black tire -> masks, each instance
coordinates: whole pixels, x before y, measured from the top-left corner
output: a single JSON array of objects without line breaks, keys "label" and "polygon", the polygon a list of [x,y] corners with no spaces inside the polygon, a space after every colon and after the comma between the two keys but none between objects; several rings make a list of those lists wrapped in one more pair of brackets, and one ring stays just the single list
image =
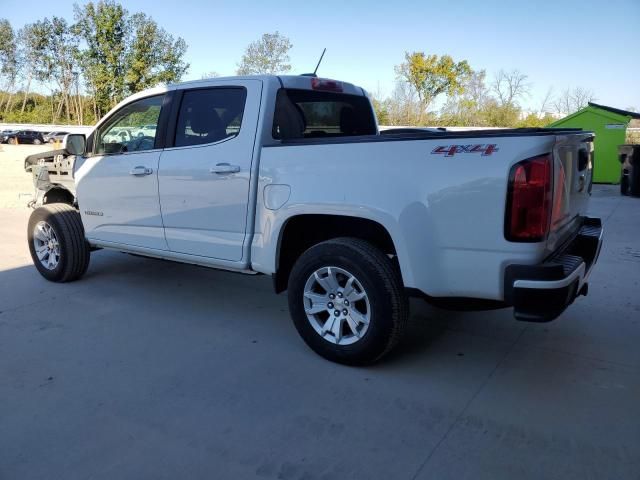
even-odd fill
[{"label": "black tire", "polygon": [[16,139],[12,138],[9,138],[8,141],[9,144],[14,145],[16,144]]},{"label": "black tire", "polygon": [[35,144],[33,145],[40,145],[42,143],[41,140],[37,139],[34,139],[33,143]]},{"label": "black tire", "polygon": [[[292,270],[288,282],[288,296],[290,312],[296,329],[309,347],[324,358],[336,362],[351,365],[364,365],[374,363],[394,348],[400,339],[407,323],[409,310],[408,299],[404,290],[400,273],[389,257],[368,242],[354,238],[336,238],[318,244],[310,248],[299,257]],[[367,294],[370,306],[370,321],[367,329],[360,339],[349,345],[339,345],[326,340],[316,331],[307,317],[304,304],[304,291],[307,280],[318,270],[329,266],[337,267],[347,271],[357,278]]]},{"label": "black tire", "polygon": [[[84,236],[84,230],[79,212],[70,205],[59,203],[54,203],[37,208],[32,212],[28,224],[28,236],[29,248],[34,264],[42,276],[48,280],[61,283],[77,280],[85,274],[88,268],[90,259],[90,247]],[[59,244],[59,260],[56,267],[49,270],[40,260],[36,252],[34,241],[34,232],[39,222],[44,222],[51,227]]]}]

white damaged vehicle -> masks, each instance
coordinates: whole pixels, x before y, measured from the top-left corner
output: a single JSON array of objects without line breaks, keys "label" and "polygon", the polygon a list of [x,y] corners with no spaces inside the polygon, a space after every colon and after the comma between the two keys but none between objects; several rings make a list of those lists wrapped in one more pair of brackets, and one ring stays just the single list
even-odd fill
[{"label": "white damaged vehicle", "polygon": [[332,361],[363,365],[378,360],[398,342],[408,320],[408,297],[414,295],[445,306],[513,307],[516,319],[534,321],[553,320],[581,294],[587,294],[587,280],[600,250],[603,235],[600,219],[586,217],[593,171],[593,133],[569,129],[522,129],[455,132],[405,129],[380,133],[370,101],[363,89],[347,83],[310,76],[258,76],[207,79],[145,91],[124,100],[100,121],[89,136],[67,135],[62,152],[42,154],[33,171],[37,188],[28,230],[29,247],[37,270],[50,281],[63,282],[79,279],[88,268],[91,251],[101,248],[252,274],[272,275],[276,292],[288,291],[291,316],[300,335],[313,350]]}]

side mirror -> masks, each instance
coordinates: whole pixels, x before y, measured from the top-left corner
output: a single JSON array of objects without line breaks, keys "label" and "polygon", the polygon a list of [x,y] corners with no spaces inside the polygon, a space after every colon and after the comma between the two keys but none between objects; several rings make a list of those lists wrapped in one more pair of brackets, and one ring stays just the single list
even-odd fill
[{"label": "side mirror", "polygon": [[66,151],[69,155],[80,156],[85,154],[86,148],[86,139],[85,135],[81,134],[67,134],[63,140],[62,149]]}]

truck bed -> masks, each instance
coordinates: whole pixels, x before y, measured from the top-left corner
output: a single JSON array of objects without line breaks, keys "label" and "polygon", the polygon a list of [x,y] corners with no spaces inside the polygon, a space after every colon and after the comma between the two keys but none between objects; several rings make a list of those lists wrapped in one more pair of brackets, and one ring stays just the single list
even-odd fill
[{"label": "truck bed", "polygon": [[323,136],[310,138],[288,139],[281,140],[280,145],[291,145],[359,143],[399,141],[467,138],[493,138],[531,136],[550,136],[583,132],[581,128],[524,128],[502,129],[483,129],[460,131],[443,131],[414,129],[416,131],[408,132],[404,127],[400,133],[393,133],[393,129],[386,130],[378,135],[346,136],[335,137],[329,136]]},{"label": "truck bed", "polygon": [[[273,271],[275,254],[267,246],[278,243],[278,233],[287,219],[298,214],[351,215],[374,220],[386,228],[394,239],[405,285],[438,297],[460,296],[497,300],[503,300],[502,270],[508,263],[529,264],[539,263],[562,244],[578,227],[588,194],[586,190],[574,195],[573,183],[579,181],[572,163],[578,158],[571,151],[592,137],[591,133],[576,129],[523,128],[498,130],[478,130],[459,132],[418,131],[409,133],[334,137],[327,136],[285,140],[273,145],[266,145],[261,154],[258,192],[273,184],[272,191],[285,190],[289,199],[283,208],[270,209],[263,202],[276,203],[269,195],[259,195],[252,263],[256,270],[268,273]],[[558,179],[567,195],[558,206],[564,208],[563,220],[545,241],[530,243],[511,242],[505,238],[505,217],[509,175],[513,165],[528,158],[556,151],[557,174],[563,161],[566,175]]]}]

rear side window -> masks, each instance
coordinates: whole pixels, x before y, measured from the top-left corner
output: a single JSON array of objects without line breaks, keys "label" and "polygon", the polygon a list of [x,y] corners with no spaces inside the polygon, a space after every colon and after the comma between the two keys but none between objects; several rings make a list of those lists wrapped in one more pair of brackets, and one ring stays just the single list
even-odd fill
[{"label": "rear side window", "polygon": [[237,136],[240,132],[246,97],[246,89],[238,87],[210,88],[185,91],[182,100],[176,128],[175,143],[176,147],[197,145],[217,142],[229,138]]},{"label": "rear side window", "polygon": [[322,92],[310,90],[280,89],[277,96],[272,135],[274,139],[317,138],[326,137],[339,137],[376,134],[376,128],[373,111],[369,102],[365,96],[351,95],[329,92]]}]

